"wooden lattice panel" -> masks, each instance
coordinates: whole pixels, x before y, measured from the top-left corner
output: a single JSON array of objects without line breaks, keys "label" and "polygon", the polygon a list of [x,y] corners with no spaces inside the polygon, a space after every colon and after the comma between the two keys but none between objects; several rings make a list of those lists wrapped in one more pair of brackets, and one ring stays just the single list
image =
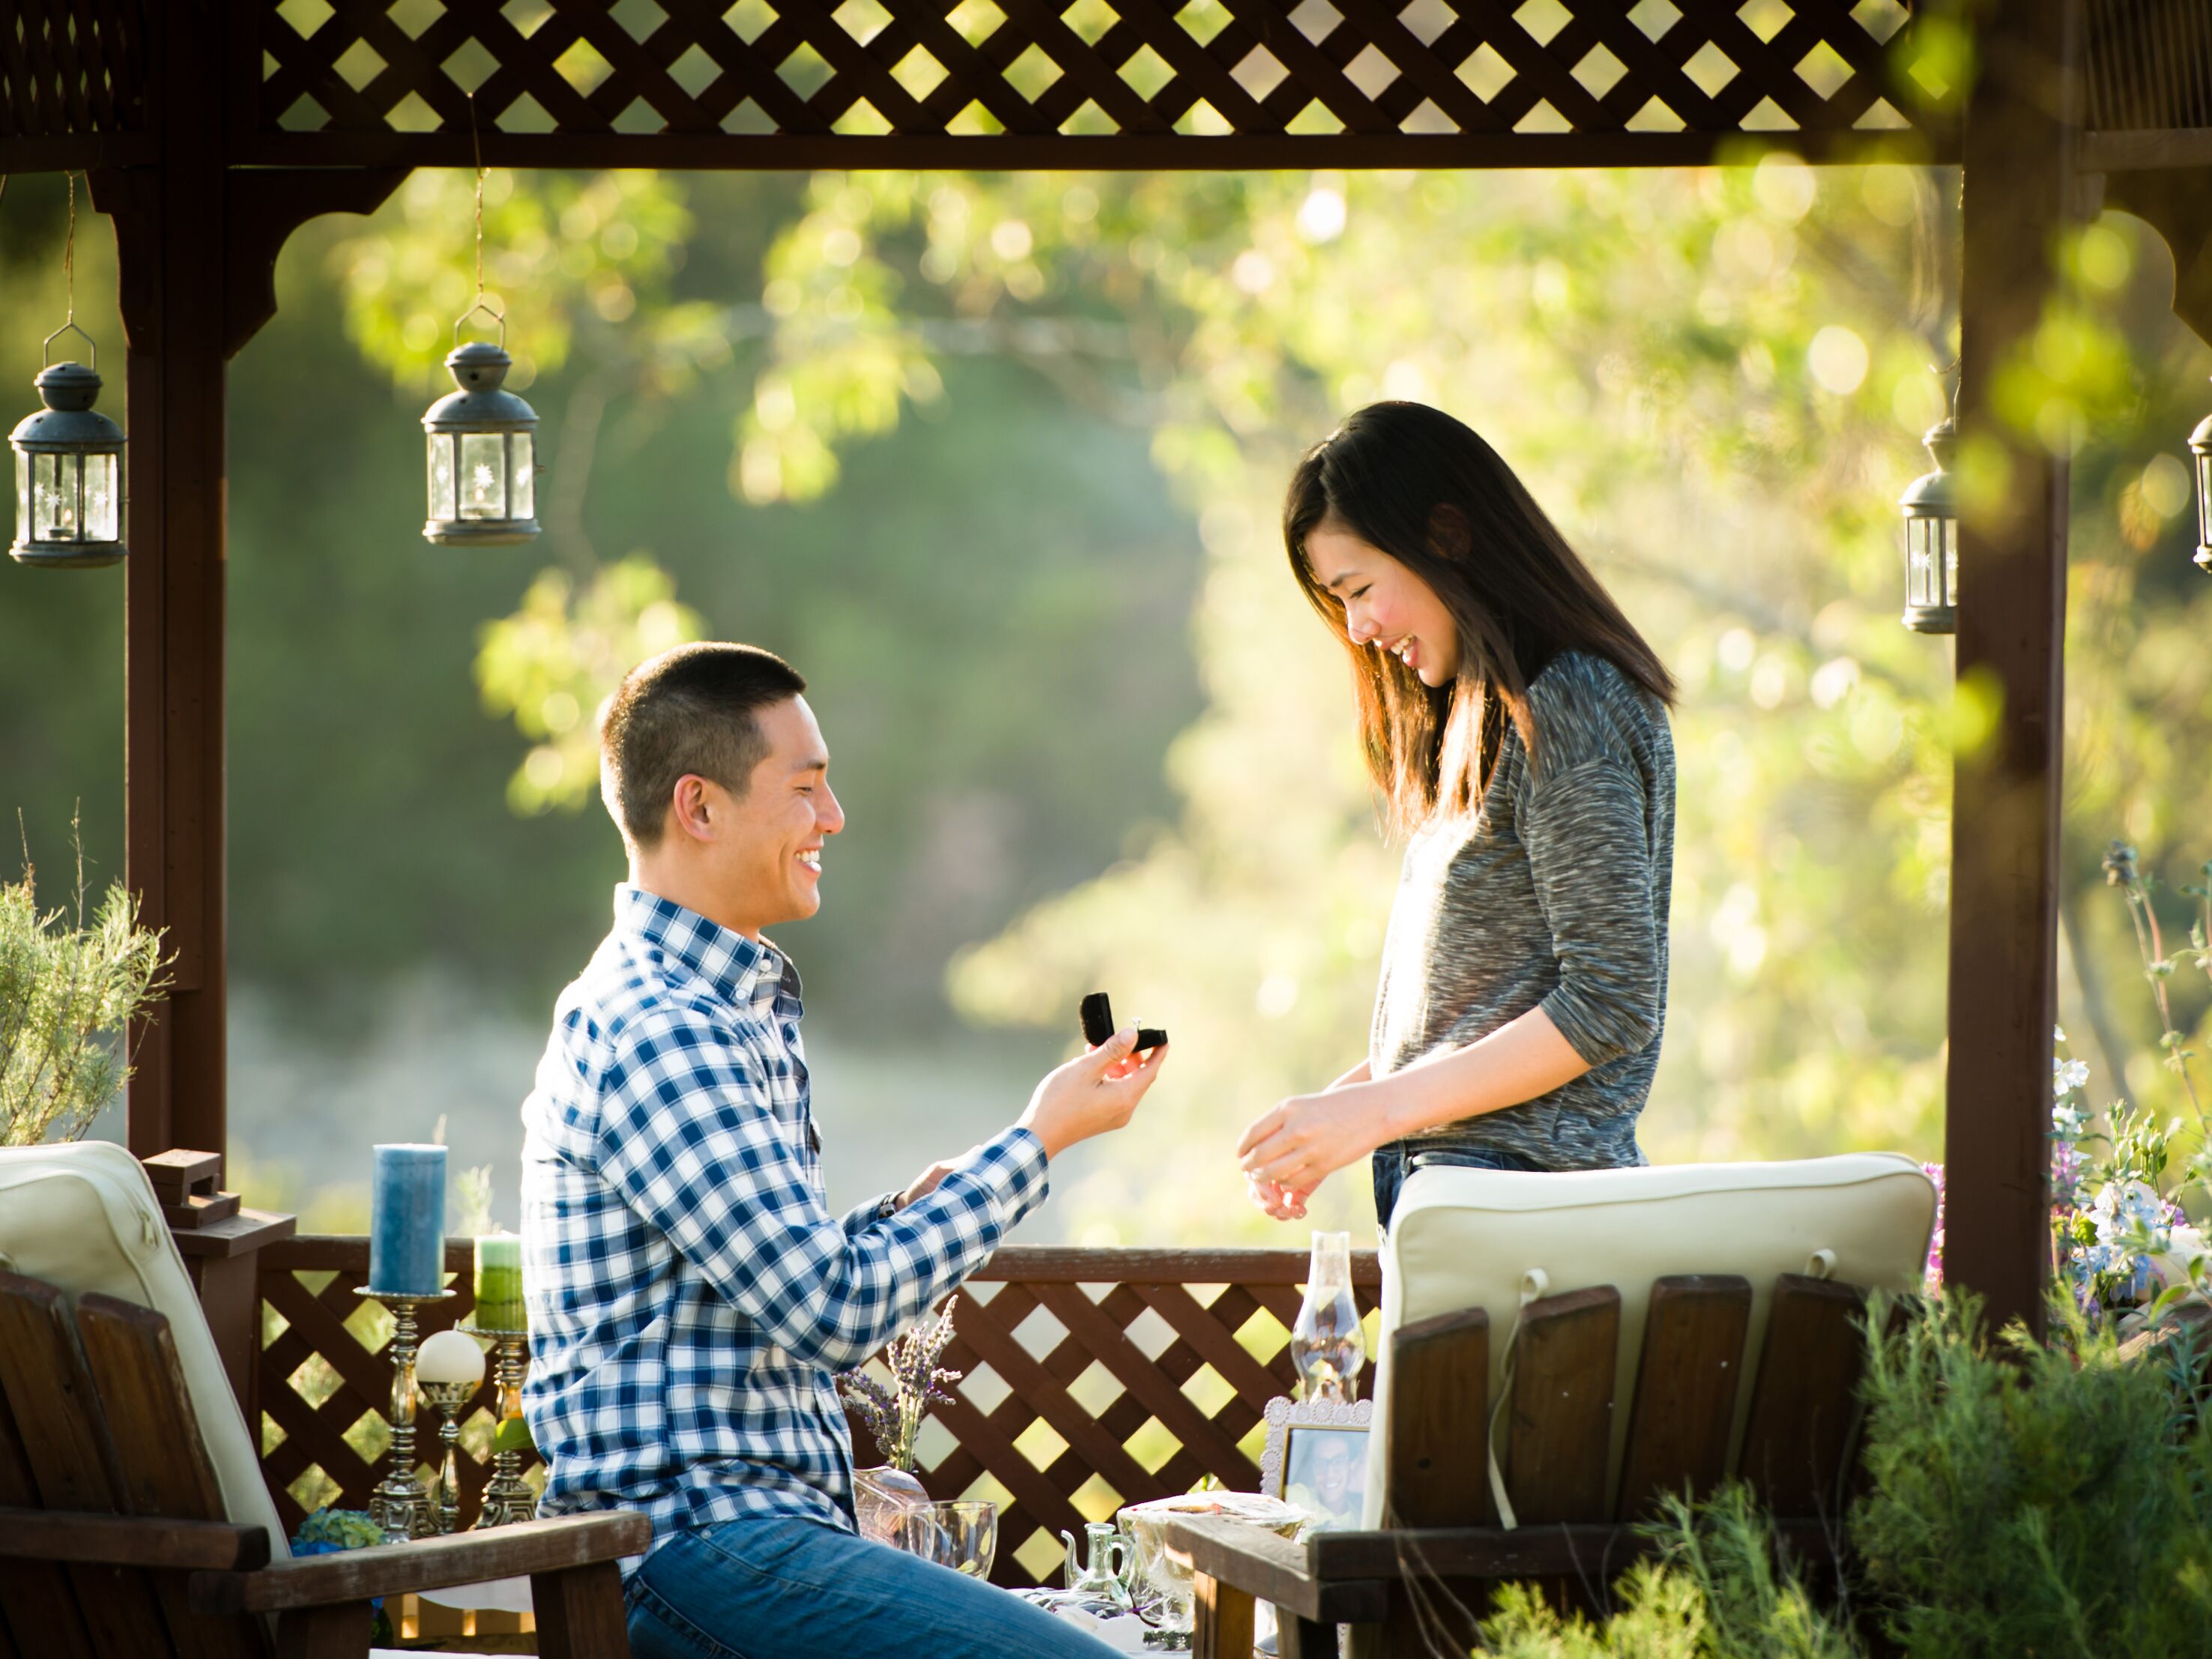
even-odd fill
[{"label": "wooden lattice panel", "polygon": [[136,0],[7,0],[0,7],[0,138],[48,137],[142,131],[146,124],[143,100],[145,66],[144,25]]},{"label": "wooden lattice panel", "polygon": [[[1080,1536],[1085,1520],[1109,1518],[1119,1505],[1188,1491],[1207,1474],[1239,1491],[1258,1488],[1257,1461],[1239,1445],[1259,1425],[1267,1401],[1290,1392],[1296,1377],[1287,1348],[1308,1261],[1303,1253],[1245,1250],[1193,1253],[1012,1248],[1004,1250],[970,1285],[955,1307],[956,1337],[945,1363],[966,1373],[921,1445],[921,1480],[935,1498],[990,1495],[1001,1504],[994,1581],[1022,1587],[1057,1571],[1061,1530]],[[1355,1291],[1363,1314],[1374,1308],[1379,1289],[1379,1266],[1370,1252],[1354,1258]],[[855,1431],[857,1455],[867,1457],[866,1431]]]},{"label": "wooden lattice panel", "polygon": [[[258,1376],[264,1475],[287,1529],[295,1529],[309,1506],[368,1509],[371,1489],[381,1477],[380,1453],[387,1437],[392,1370],[383,1336],[390,1323],[355,1292],[368,1274],[368,1242],[363,1237],[301,1237],[271,1244],[262,1254],[259,1282],[264,1339]],[[476,1425],[456,1455],[463,1491],[461,1523],[473,1522],[489,1472],[489,1460],[471,1454],[468,1439],[483,1443],[495,1407],[489,1376],[459,1419]],[[445,1265],[458,1294],[449,1302],[420,1311],[420,1334],[453,1326],[473,1310],[471,1241],[448,1240]],[[417,1410],[416,1450],[422,1462],[436,1462],[438,1413],[425,1404]]]},{"label": "wooden lattice panel", "polygon": [[1952,90],[1928,83],[1901,0],[260,0],[258,110],[239,136],[245,159],[422,161],[466,155],[472,116],[494,159],[661,159],[678,165],[776,165],[765,153],[789,153],[792,164],[900,164],[1175,166],[1253,165],[1250,156],[1545,161],[1686,159],[1746,134],[1832,154],[1918,122],[1940,149],[1948,140],[1929,101]]},{"label": "wooden lattice panel", "polygon": [[[1057,1570],[1058,1536],[1128,1503],[1186,1491],[1208,1474],[1240,1490],[1257,1488],[1257,1462],[1238,1444],[1255,1431],[1268,1399],[1290,1392],[1294,1377],[1287,1346],[1308,1260],[1303,1253],[1256,1250],[1186,1252],[1007,1248],[960,1294],[946,1364],[966,1372],[952,1405],[935,1407],[921,1447],[921,1479],[934,1496],[991,1495],[1002,1504],[995,1580],[1025,1586]],[[265,1479],[288,1528],[295,1528],[309,1501],[362,1510],[378,1478],[392,1375],[380,1321],[355,1292],[368,1270],[365,1238],[301,1237],[267,1247],[259,1279],[265,1334],[259,1373]],[[454,1324],[471,1310],[469,1242],[449,1240],[446,1263],[458,1296],[420,1320],[423,1334]],[[464,1444],[462,1524],[473,1520],[488,1469]],[[1375,1256],[1354,1255],[1354,1288],[1363,1314],[1374,1307],[1381,1282]],[[419,1416],[417,1454],[430,1462],[434,1413]],[[492,1407],[489,1382],[462,1415],[465,1423]],[[873,1461],[865,1431],[855,1431],[857,1459]]]}]

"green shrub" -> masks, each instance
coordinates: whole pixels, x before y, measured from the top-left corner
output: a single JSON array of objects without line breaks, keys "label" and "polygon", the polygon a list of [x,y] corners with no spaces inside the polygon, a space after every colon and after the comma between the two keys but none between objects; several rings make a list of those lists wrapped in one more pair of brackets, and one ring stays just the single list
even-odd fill
[{"label": "green shrub", "polygon": [[1953,1295],[1873,1350],[1865,1389],[1869,1411],[1864,1454],[1873,1487],[1849,1517],[1867,1589],[1890,1633],[1914,1659],[2010,1659],[2025,1655],[2200,1656],[2212,1652],[2212,1438],[2188,1431],[2189,1378],[2197,1361],[2185,1342],[2139,1363],[2123,1363],[2112,1334],[2091,1332],[2067,1309],[2046,1346],[2012,1332],[1997,1352],[1972,1335],[1977,1304]]},{"label": "green shrub", "polygon": [[1770,1522],[1743,1486],[1730,1486],[1694,1510],[1677,1500],[1653,1529],[1659,1552],[1613,1586],[1615,1610],[1601,1625],[1553,1612],[1530,1586],[1508,1586],[1483,1628],[1485,1651],[1516,1659],[1860,1659],[1868,1651],[1851,1626],[1854,1604],[1911,1659],[2198,1659],[2212,1651],[2212,1436],[2193,1427],[2192,1391],[2203,1370],[2197,1346],[2181,1340],[2149,1356],[2123,1361],[2115,1335],[2090,1328],[2068,1303],[2054,1301],[2052,1340],[2038,1346],[2016,1330],[1994,1346],[1976,1336],[1978,1308],[1970,1297],[1939,1297],[1872,1348],[1865,1382],[1868,1491],[1847,1512],[1843,1605],[1818,1602],[1776,1549]]},{"label": "green shrub", "polygon": [[1530,1586],[1506,1586],[1482,1632],[1486,1651],[1515,1659],[1859,1659],[1860,1650],[1842,1627],[1816,1605],[1798,1574],[1775,1550],[1768,1519],[1745,1487],[1732,1483],[1695,1510],[1674,1498],[1655,1531],[1661,1547],[1657,1559],[1638,1564],[1613,1589],[1620,1607],[1602,1626],[1555,1613]]}]

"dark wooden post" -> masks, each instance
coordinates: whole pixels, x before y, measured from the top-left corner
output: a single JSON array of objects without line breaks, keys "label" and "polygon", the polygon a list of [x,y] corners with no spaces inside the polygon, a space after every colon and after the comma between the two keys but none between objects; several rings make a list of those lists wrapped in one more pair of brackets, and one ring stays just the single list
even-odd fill
[{"label": "dark wooden post", "polygon": [[405,176],[405,168],[228,170],[225,149],[234,122],[248,122],[260,67],[253,8],[214,0],[173,0],[147,9],[148,105],[159,159],[154,166],[93,173],[95,202],[116,222],[120,295],[127,340],[129,556],[126,594],[126,874],[146,924],[164,929],[174,961],[171,995],[135,1030],[137,1073],[129,1090],[127,1144],[142,1158],[177,1146],[227,1150],[227,805],[226,801],[227,363],[275,313],[274,264],[289,233],[318,213],[373,211]]},{"label": "dark wooden post", "polygon": [[1966,448],[2001,460],[2004,477],[1996,490],[1966,489],[1961,518],[1957,665],[1962,698],[1994,697],[1997,714],[1988,740],[1955,759],[1948,1008],[1946,1279],[1984,1296],[1992,1328],[2017,1316],[2040,1333],[2048,1257],[2048,1160],[2063,726],[2062,690],[2068,503],[2067,466],[1991,412],[1990,394],[2000,363],[2028,343],[2051,285],[2056,241],[2075,208],[2076,0],[1988,0],[1975,11],[1981,60],[1964,132],[1961,422]]},{"label": "dark wooden post", "polygon": [[149,925],[163,928],[174,958],[169,1000],[143,1023],[128,1109],[128,1144],[142,1158],[179,1145],[222,1152],[226,1145],[225,507],[226,504],[226,374],[221,329],[225,270],[224,110],[232,8],[212,0],[175,0],[146,9],[149,116],[161,158],[155,167],[96,176],[95,198],[116,222],[122,304],[127,337],[129,546],[126,601],[126,876]]}]

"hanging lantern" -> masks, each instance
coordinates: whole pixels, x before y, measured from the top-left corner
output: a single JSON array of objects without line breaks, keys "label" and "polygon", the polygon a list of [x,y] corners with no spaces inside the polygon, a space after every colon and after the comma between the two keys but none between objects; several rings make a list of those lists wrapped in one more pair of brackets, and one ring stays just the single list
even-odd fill
[{"label": "hanging lantern", "polygon": [[1921,633],[1948,634],[1955,631],[1958,570],[1958,526],[1954,477],[1949,469],[1957,447],[1955,421],[1948,416],[1927,433],[1923,440],[1935,464],[1935,470],[1913,480],[1899,499],[1905,519],[1905,605],[1902,620],[1908,629]]},{"label": "hanging lantern", "polygon": [[2193,560],[2199,568],[2212,574],[2212,416],[2209,416],[2192,433],[2189,443],[2193,454],[2197,498],[2199,509],[2199,544]]},{"label": "hanging lantern", "polygon": [[9,551],[13,559],[27,565],[97,568],[124,559],[121,450],[126,438],[120,426],[92,407],[103,383],[97,371],[97,345],[71,322],[46,338],[47,349],[62,332],[76,331],[93,347],[93,367],[70,362],[44,366],[33,382],[46,407],[22,420],[9,435],[15,460],[17,531]]},{"label": "hanging lantern", "polygon": [[525,400],[502,387],[512,361],[501,344],[478,341],[459,346],[444,360],[458,389],[433,404],[422,419],[427,436],[428,514],[424,528],[425,539],[438,544],[498,545],[526,542],[540,532],[534,509],[534,434],[538,418]]}]

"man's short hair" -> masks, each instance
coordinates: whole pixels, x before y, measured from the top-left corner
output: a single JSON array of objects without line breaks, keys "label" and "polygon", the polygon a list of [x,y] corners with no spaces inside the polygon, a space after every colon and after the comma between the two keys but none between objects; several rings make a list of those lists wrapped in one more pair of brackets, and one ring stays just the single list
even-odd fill
[{"label": "man's short hair", "polygon": [[804,692],[805,680],[782,659],[760,647],[725,642],[700,642],[678,647],[642,662],[628,673],[610,699],[601,720],[602,798],[626,838],[641,848],[659,844],[677,781],[685,775],[698,775],[740,798],[769,746],[757,718],[760,710]]}]

